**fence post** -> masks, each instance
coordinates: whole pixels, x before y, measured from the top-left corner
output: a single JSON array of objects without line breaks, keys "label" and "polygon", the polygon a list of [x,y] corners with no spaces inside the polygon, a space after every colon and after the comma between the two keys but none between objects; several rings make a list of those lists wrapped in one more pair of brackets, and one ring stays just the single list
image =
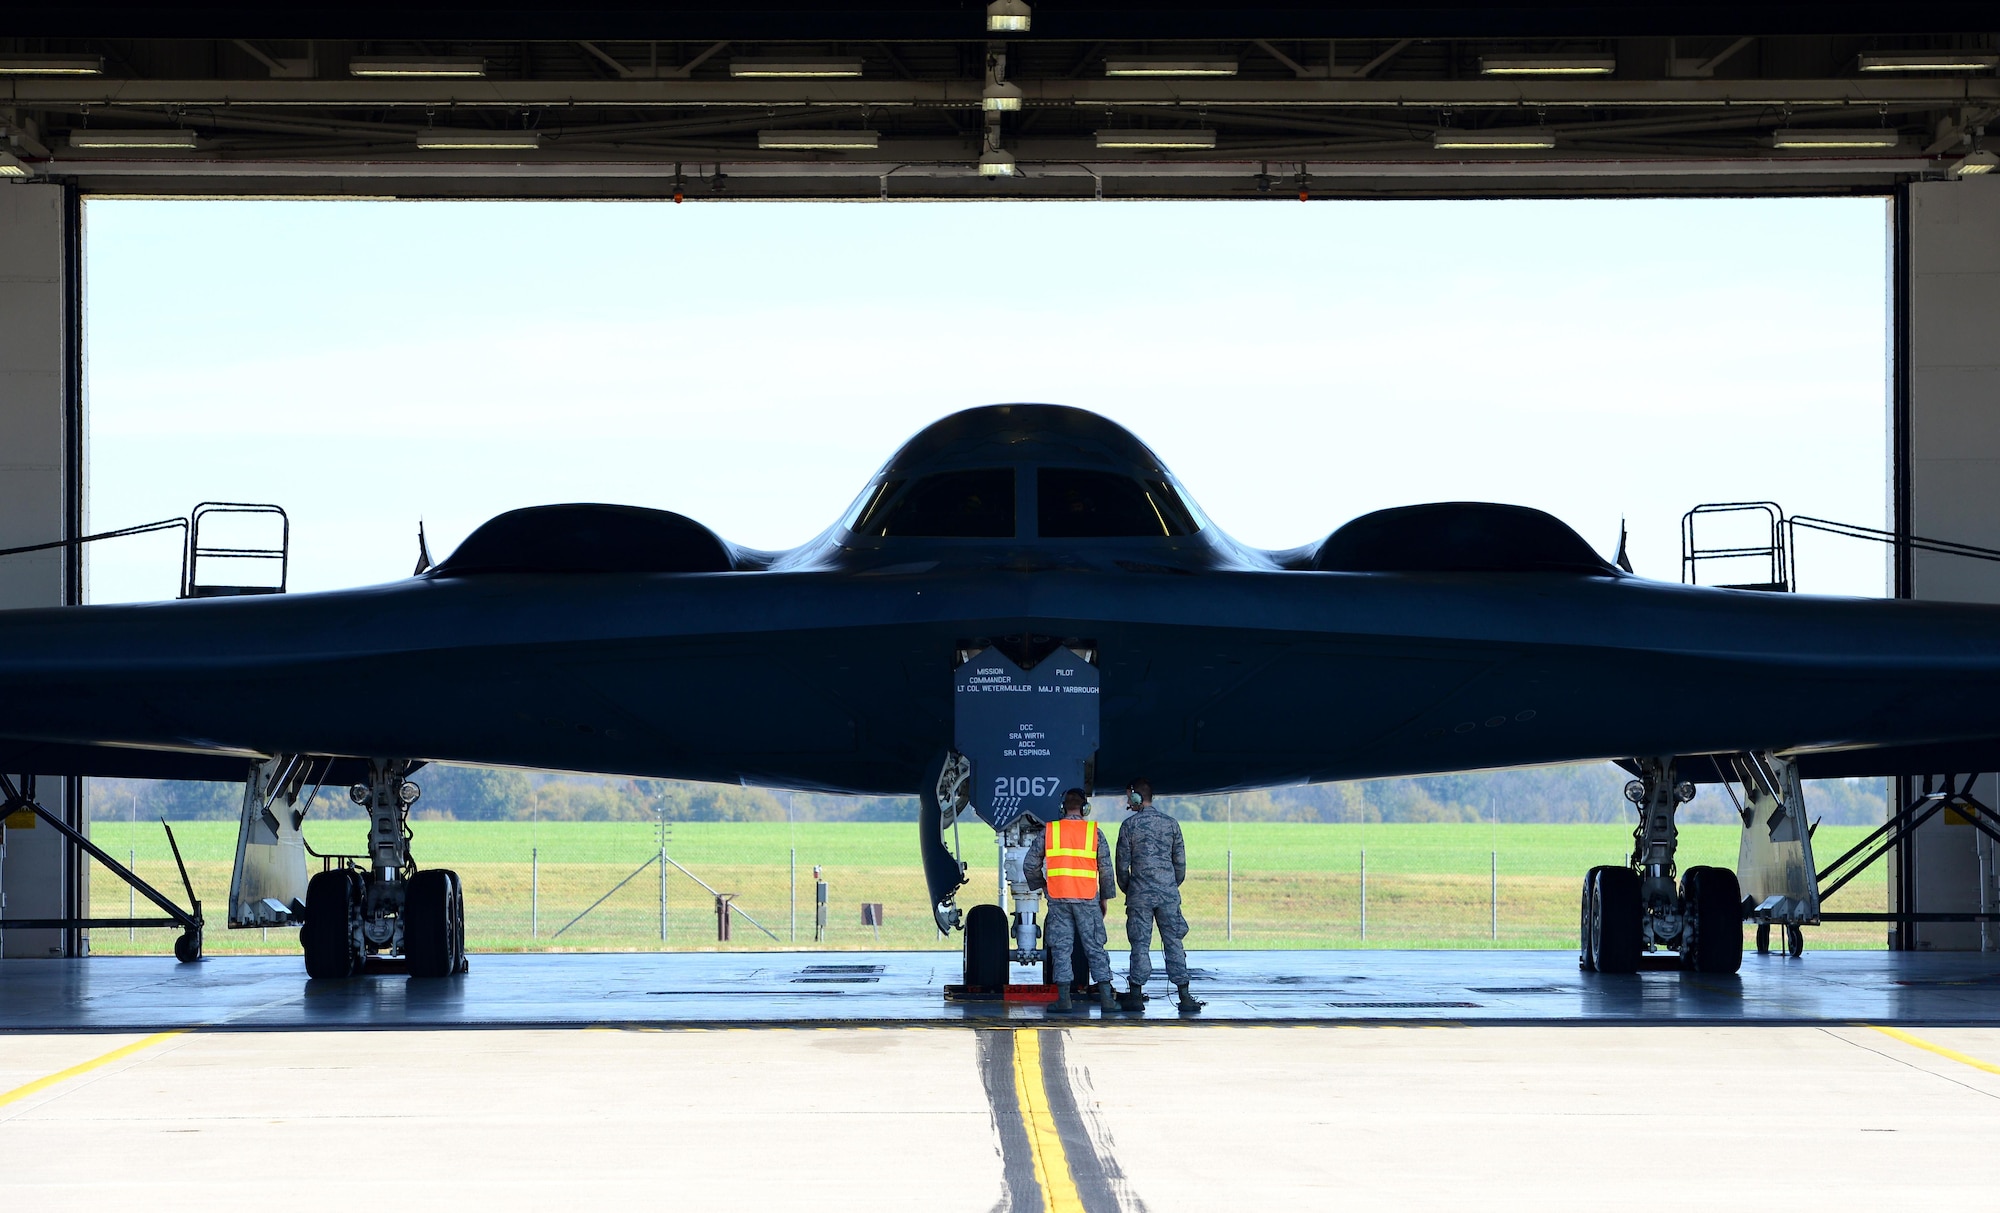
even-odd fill
[{"label": "fence post", "polygon": [[659,881],[659,936],[662,943],[668,942],[667,873],[666,852],[663,844],[658,855]]},{"label": "fence post", "polygon": [[789,871],[790,893],[790,942],[797,943],[797,874],[796,851],[795,846],[790,849]]},{"label": "fence post", "polygon": [[531,848],[531,939],[538,938],[538,903],[539,883],[538,848]]},{"label": "fence post", "polygon": [[1365,848],[1362,848],[1360,854],[1360,937],[1364,942],[1367,937],[1367,893],[1366,860]]},{"label": "fence post", "polygon": [[[136,894],[134,886],[128,884],[128,918],[136,917]],[[136,848],[129,850],[128,870],[136,873]],[[135,929],[128,923],[128,940],[135,940]]]},{"label": "fence post", "polygon": [[823,867],[815,864],[813,872],[815,884],[814,943],[823,943],[828,923],[828,886],[823,876]]},{"label": "fence post", "polygon": [[1233,941],[1233,848],[1226,852],[1226,941]]},{"label": "fence post", "polygon": [[1491,939],[1497,943],[1497,849],[1490,854],[1490,877]]}]

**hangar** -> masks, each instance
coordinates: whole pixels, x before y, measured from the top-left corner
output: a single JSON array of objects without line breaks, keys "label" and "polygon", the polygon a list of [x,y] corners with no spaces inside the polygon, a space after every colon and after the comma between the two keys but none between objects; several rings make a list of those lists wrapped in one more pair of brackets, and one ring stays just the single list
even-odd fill
[{"label": "hangar", "polygon": [[[866,200],[1199,198],[1287,205],[1327,198],[1834,195],[1882,197],[1892,239],[1892,356],[1885,393],[1894,591],[1899,598],[2000,601],[1993,571],[1913,544],[1916,535],[1987,547],[1999,543],[1989,481],[2000,437],[1984,406],[1997,378],[1988,332],[2000,314],[2000,182],[1985,127],[2000,113],[2000,47],[1972,5],[1914,5],[1887,12],[1817,6],[1372,7],[1353,5],[1018,4],[1003,2],[861,7],[768,5],[456,9],[71,6],[18,19],[0,50],[6,385],[0,412],[11,460],[0,545],[83,536],[86,477],[81,199],[87,196],[774,199]],[[1892,855],[1890,944],[1897,949],[1976,949],[1981,931],[1964,917],[1996,909],[1978,833],[1949,827],[1946,814],[1901,837]],[[0,868],[11,918],[72,921],[86,916],[85,855],[55,832],[16,831]],[[83,560],[73,545],[0,563],[0,603],[19,607],[83,602]],[[75,925],[7,930],[7,956],[81,956],[86,933]],[[40,799],[82,828],[82,782],[41,780]]]},{"label": "hangar", "polygon": [[[2000,573],[1917,540],[2000,548],[2000,427],[1990,408],[2000,384],[2000,182],[1988,127],[2000,113],[2000,48],[1989,7],[1970,4],[1430,4],[911,0],[846,5],[746,0],[730,4],[159,6],[83,2],[13,14],[0,55],[0,549],[67,541],[0,561],[0,608],[83,604],[87,475],[82,200],[93,197],[1021,199],[1226,199],[1283,207],[1336,198],[1845,195],[1881,198],[1893,253],[1886,394],[1891,582],[1897,598],[2000,603]],[[0,985],[0,1118],[9,1121],[4,1189],[25,1207],[70,1207],[92,1183],[158,1207],[212,1207],[217,1189],[297,1203],[346,1156],[409,1198],[527,1207],[679,1197],[712,1208],[980,1207],[1096,1210],[1296,1204],[1302,1190],[1398,1207],[1633,1191],[1635,1142],[1671,1148],[1681,1199],[1795,1200],[1805,1157],[1837,1206],[1989,1199],[1967,1145],[1992,1123],[1992,971],[1978,956],[1822,955],[1739,984],[1649,973],[1617,986],[1506,958],[1469,975],[1437,954],[1406,954],[1358,975],[1320,957],[1279,978],[1253,959],[1217,954],[1213,1016],[1264,1024],[1489,1025],[1476,1032],[1068,1033],[968,1016],[934,998],[938,968],[915,952],[830,978],[737,958],[493,957],[486,984],[327,982],[304,994],[291,957],[204,966],[39,962],[88,952],[86,857],[56,830],[11,830],[0,863],[7,928]],[[1976,950],[1995,902],[1984,836],[1934,811],[1891,851],[1889,946],[1899,952]],[[767,1017],[789,1029],[862,1018],[927,1027],[973,1020],[984,1032],[641,1034],[667,1024],[734,1027],[741,994],[777,992]],[[82,779],[43,774],[34,795],[79,834],[87,828]],[[1770,1092],[1812,1087],[1837,1094],[1770,1113]],[[1577,1020],[1612,1026],[1551,1036],[1544,1025]]]}]

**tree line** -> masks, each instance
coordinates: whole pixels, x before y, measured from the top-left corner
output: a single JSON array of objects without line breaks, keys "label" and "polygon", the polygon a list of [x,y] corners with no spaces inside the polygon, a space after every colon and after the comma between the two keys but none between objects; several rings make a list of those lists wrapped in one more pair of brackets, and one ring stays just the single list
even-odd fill
[{"label": "tree line", "polygon": [[[1621,791],[1630,776],[1609,763],[1297,786],[1223,795],[1161,798],[1161,806],[1178,819],[1194,821],[1365,823],[1444,822],[1551,823],[1618,823],[1635,819]],[[436,764],[411,776],[421,789],[414,818],[468,821],[814,821],[915,821],[917,797],[853,797],[679,781],[560,775]],[[232,819],[241,812],[242,784],[93,778],[89,798],[93,819]],[[1887,780],[1811,780],[1805,800],[1810,817],[1838,825],[1877,825],[1886,818]],[[1708,786],[1679,815],[1687,823],[1737,821],[1734,805],[1722,791]],[[363,815],[341,787],[326,787],[313,798],[312,815],[349,819]],[[1102,810],[1112,809],[1114,789],[1100,789]]]}]

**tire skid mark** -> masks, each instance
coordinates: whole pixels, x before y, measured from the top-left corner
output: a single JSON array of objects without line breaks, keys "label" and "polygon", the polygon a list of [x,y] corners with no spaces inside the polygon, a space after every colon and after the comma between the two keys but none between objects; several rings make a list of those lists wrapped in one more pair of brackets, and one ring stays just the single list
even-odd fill
[{"label": "tire skid mark", "polygon": [[1014,1034],[1010,1029],[977,1031],[979,1068],[1002,1164],[1003,1192],[992,1213],[1047,1213],[1035,1175],[1033,1153],[1016,1090]]},{"label": "tire skid mark", "polygon": [[[1114,1143],[1087,1096],[1092,1087],[1088,1072],[1071,1066],[1066,1053],[1066,1031],[1057,1029],[1041,1031],[1044,1076],[1050,1108],[1054,1114],[1075,1185],[1088,1213],[1146,1213],[1145,1203],[1137,1196],[1115,1158]],[[1086,1095],[1079,1100],[1079,1089]]]}]

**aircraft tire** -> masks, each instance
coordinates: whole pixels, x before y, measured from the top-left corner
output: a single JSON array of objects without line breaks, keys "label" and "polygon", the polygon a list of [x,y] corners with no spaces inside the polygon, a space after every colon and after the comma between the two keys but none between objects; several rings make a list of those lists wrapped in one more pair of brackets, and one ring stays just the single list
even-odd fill
[{"label": "aircraft tire", "polygon": [[1593,867],[1586,872],[1581,885],[1581,894],[1578,961],[1580,970],[1587,972],[1596,971],[1591,949],[1592,899],[1597,875],[1604,867]]},{"label": "aircraft tire", "polygon": [[306,917],[299,933],[308,978],[337,981],[359,973],[363,959],[354,941],[354,927],[360,901],[360,874],[344,868],[317,873],[308,884]]},{"label": "aircraft tire", "polygon": [[1008,916],[998,905],[982,905],[971,907],[967,914],[964,932],[964,980],[966,985],[974,987],[997,988],[1006,986],[1009,974]]},{"label": "aircraft tire", "polygon": [[1641,953],[1642,909],[1638,876],[1627,868],[1606,866],[1594,870],[1591,885],[1590,955],[1595,971],[1607,974],[1624,974],[1637,972]]},{"label": "aircraft tire", "polygon": [[456,873],[446,869],[424,869],[413,875],[406,888],[404,910],[404,955],[409,975],[414,978],[449,976],[458,972],[462,954],[462,905]]},{"label": "aircraft tire", "polygon": [[463,882],[453,871],[452,878],[451,922],[454,951],[454,973],[463,974],[469,971],[469,960],[466,948],[466,938]]},{"label": "aircraft tire", "polygon": [[1734,974],[1740,970],[1743,953],[1742,907],[1738,882],[1733,872],[1725,868],[1697,866],[1688,870],[1682,877],[1681,898],[1689,939],[1682,950],[1683,967],[1708,974]]}]

